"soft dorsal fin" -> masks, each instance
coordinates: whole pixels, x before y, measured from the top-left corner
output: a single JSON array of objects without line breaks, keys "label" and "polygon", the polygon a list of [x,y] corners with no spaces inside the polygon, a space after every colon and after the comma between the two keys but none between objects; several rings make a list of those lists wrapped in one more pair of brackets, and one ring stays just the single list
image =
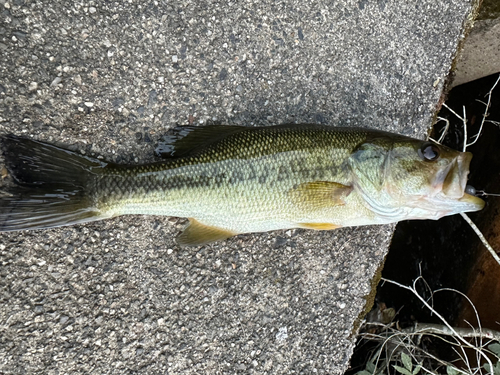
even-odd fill
[{"label": "soft dorsal fin", "polygon": [[226,239],[233,236],[237,234],[228,230],[203,224],[193,218],[189,218],[190,223],[187,227],[176,240],[179,245],[184,246],[200,246],[208,243]]},{"label": "soft dorsal fin", "polygon": [[249,128],[248,127],[240,126],[216,125],[202,126],[204,127],[190,126],[183,126],[172,129],[165,135],[161,137],[155,150],[155,154],[160,157],[164,158],[184,156],[194,151],[198,151],[202,148],[208,145],[225,138],[229,135]]},{"label": "soft dorsal fin", "polygon": [[353,187],[334,182],[326,181],[316,181],[300,184],[289,192],[291,200],[297,205],[306,210],[317,210],[334,206],[344,205],[345,203],[344,199],[352,192]]}]

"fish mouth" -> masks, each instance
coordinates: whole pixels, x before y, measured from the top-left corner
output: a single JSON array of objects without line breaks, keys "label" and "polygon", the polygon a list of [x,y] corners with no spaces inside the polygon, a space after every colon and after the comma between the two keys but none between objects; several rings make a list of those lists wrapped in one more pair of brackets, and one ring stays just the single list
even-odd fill
[{"label": "fish mouth", "polygon": [[484,207],[485,203],[483,200],[473,195],[466,192],[468,173],[469,175],[469,168],[472,157],[471,152],[461,152],[441,174],[442,182],[438,184],[441,185],[441,194],[448,200],[452,200],[456,202],[460,202],[462,207],[461,210],[472,211],[476,211],[480,210]]},{"label": "fish mouth", "polygon": [[468,178],[470,162],[472,158],[472,154],[467,152],[462,152],[455,158],[453,160],[438,178],[440,181],[444,176],[443,182],[439,181],[439,185],[441,185],[441,192],[447,197],[453,199],[459,199],[464,196]]}]

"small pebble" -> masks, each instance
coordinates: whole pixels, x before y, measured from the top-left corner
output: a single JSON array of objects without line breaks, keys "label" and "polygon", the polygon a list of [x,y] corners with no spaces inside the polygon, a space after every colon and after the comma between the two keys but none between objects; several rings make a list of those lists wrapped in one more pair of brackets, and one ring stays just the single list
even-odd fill
[{"label": "small pebble", "polygon": [[44,310],[43,308],[44,307],[40,305],[36,305],[34,308],[35,315],[36,314],[42,314]]},{"label": "small pebble", "polygon": [[52,87],[56,86],[60,83],[62,82],[62,78],[60,77],[56,77],[52,82],[50,85]]},{"label": "small pebble", "polygon": [[219,76],[219,80],[222,81],[226,79],[227,78],[228,72],[226,68],[224,68],[220,71]]},{"label": "small pebble", "polygon": [[38,87],[38,86],[37,82],[31,82],[29,85],[29,91],[35,91]]}]

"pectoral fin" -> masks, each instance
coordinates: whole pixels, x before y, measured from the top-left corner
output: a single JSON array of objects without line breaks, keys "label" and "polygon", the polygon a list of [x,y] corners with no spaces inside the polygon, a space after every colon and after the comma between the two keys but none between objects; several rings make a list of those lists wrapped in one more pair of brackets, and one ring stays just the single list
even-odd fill
[{"label": "pectoral fin", "polygon": [[199,222],[195,219],[189,218],[190,223],[188,226],[176,240],[179,245],[184,246],[200,246],[208,243],[226,239],[237,234],[233,232],[223,229],[211,226],[206,225]]},{"label": "pectoral fin", "polygon": [[293,202],[304,209],[314,211],[334,206],[345,205],[345,198],[352,192],[353,187],[334,182],[324,181],[316,181],[301,184],[290,191],[290,196]]}]

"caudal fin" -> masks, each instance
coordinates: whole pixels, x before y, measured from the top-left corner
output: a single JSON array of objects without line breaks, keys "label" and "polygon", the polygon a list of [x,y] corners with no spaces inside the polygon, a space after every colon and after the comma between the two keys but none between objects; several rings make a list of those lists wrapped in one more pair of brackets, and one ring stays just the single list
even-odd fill
[{"label": "caudal fin", "polygon": [[3,152],[5,166],[12,181],[5,186],[0,188],[0,231],[9,231],[47,228],[91,221],[102,218],[102,214],[96,207],[88,193],[89,182],[95,173],[106,164],[99,160],[91,158],[45,143],[11,135],[0,138],[0,147]]}]

